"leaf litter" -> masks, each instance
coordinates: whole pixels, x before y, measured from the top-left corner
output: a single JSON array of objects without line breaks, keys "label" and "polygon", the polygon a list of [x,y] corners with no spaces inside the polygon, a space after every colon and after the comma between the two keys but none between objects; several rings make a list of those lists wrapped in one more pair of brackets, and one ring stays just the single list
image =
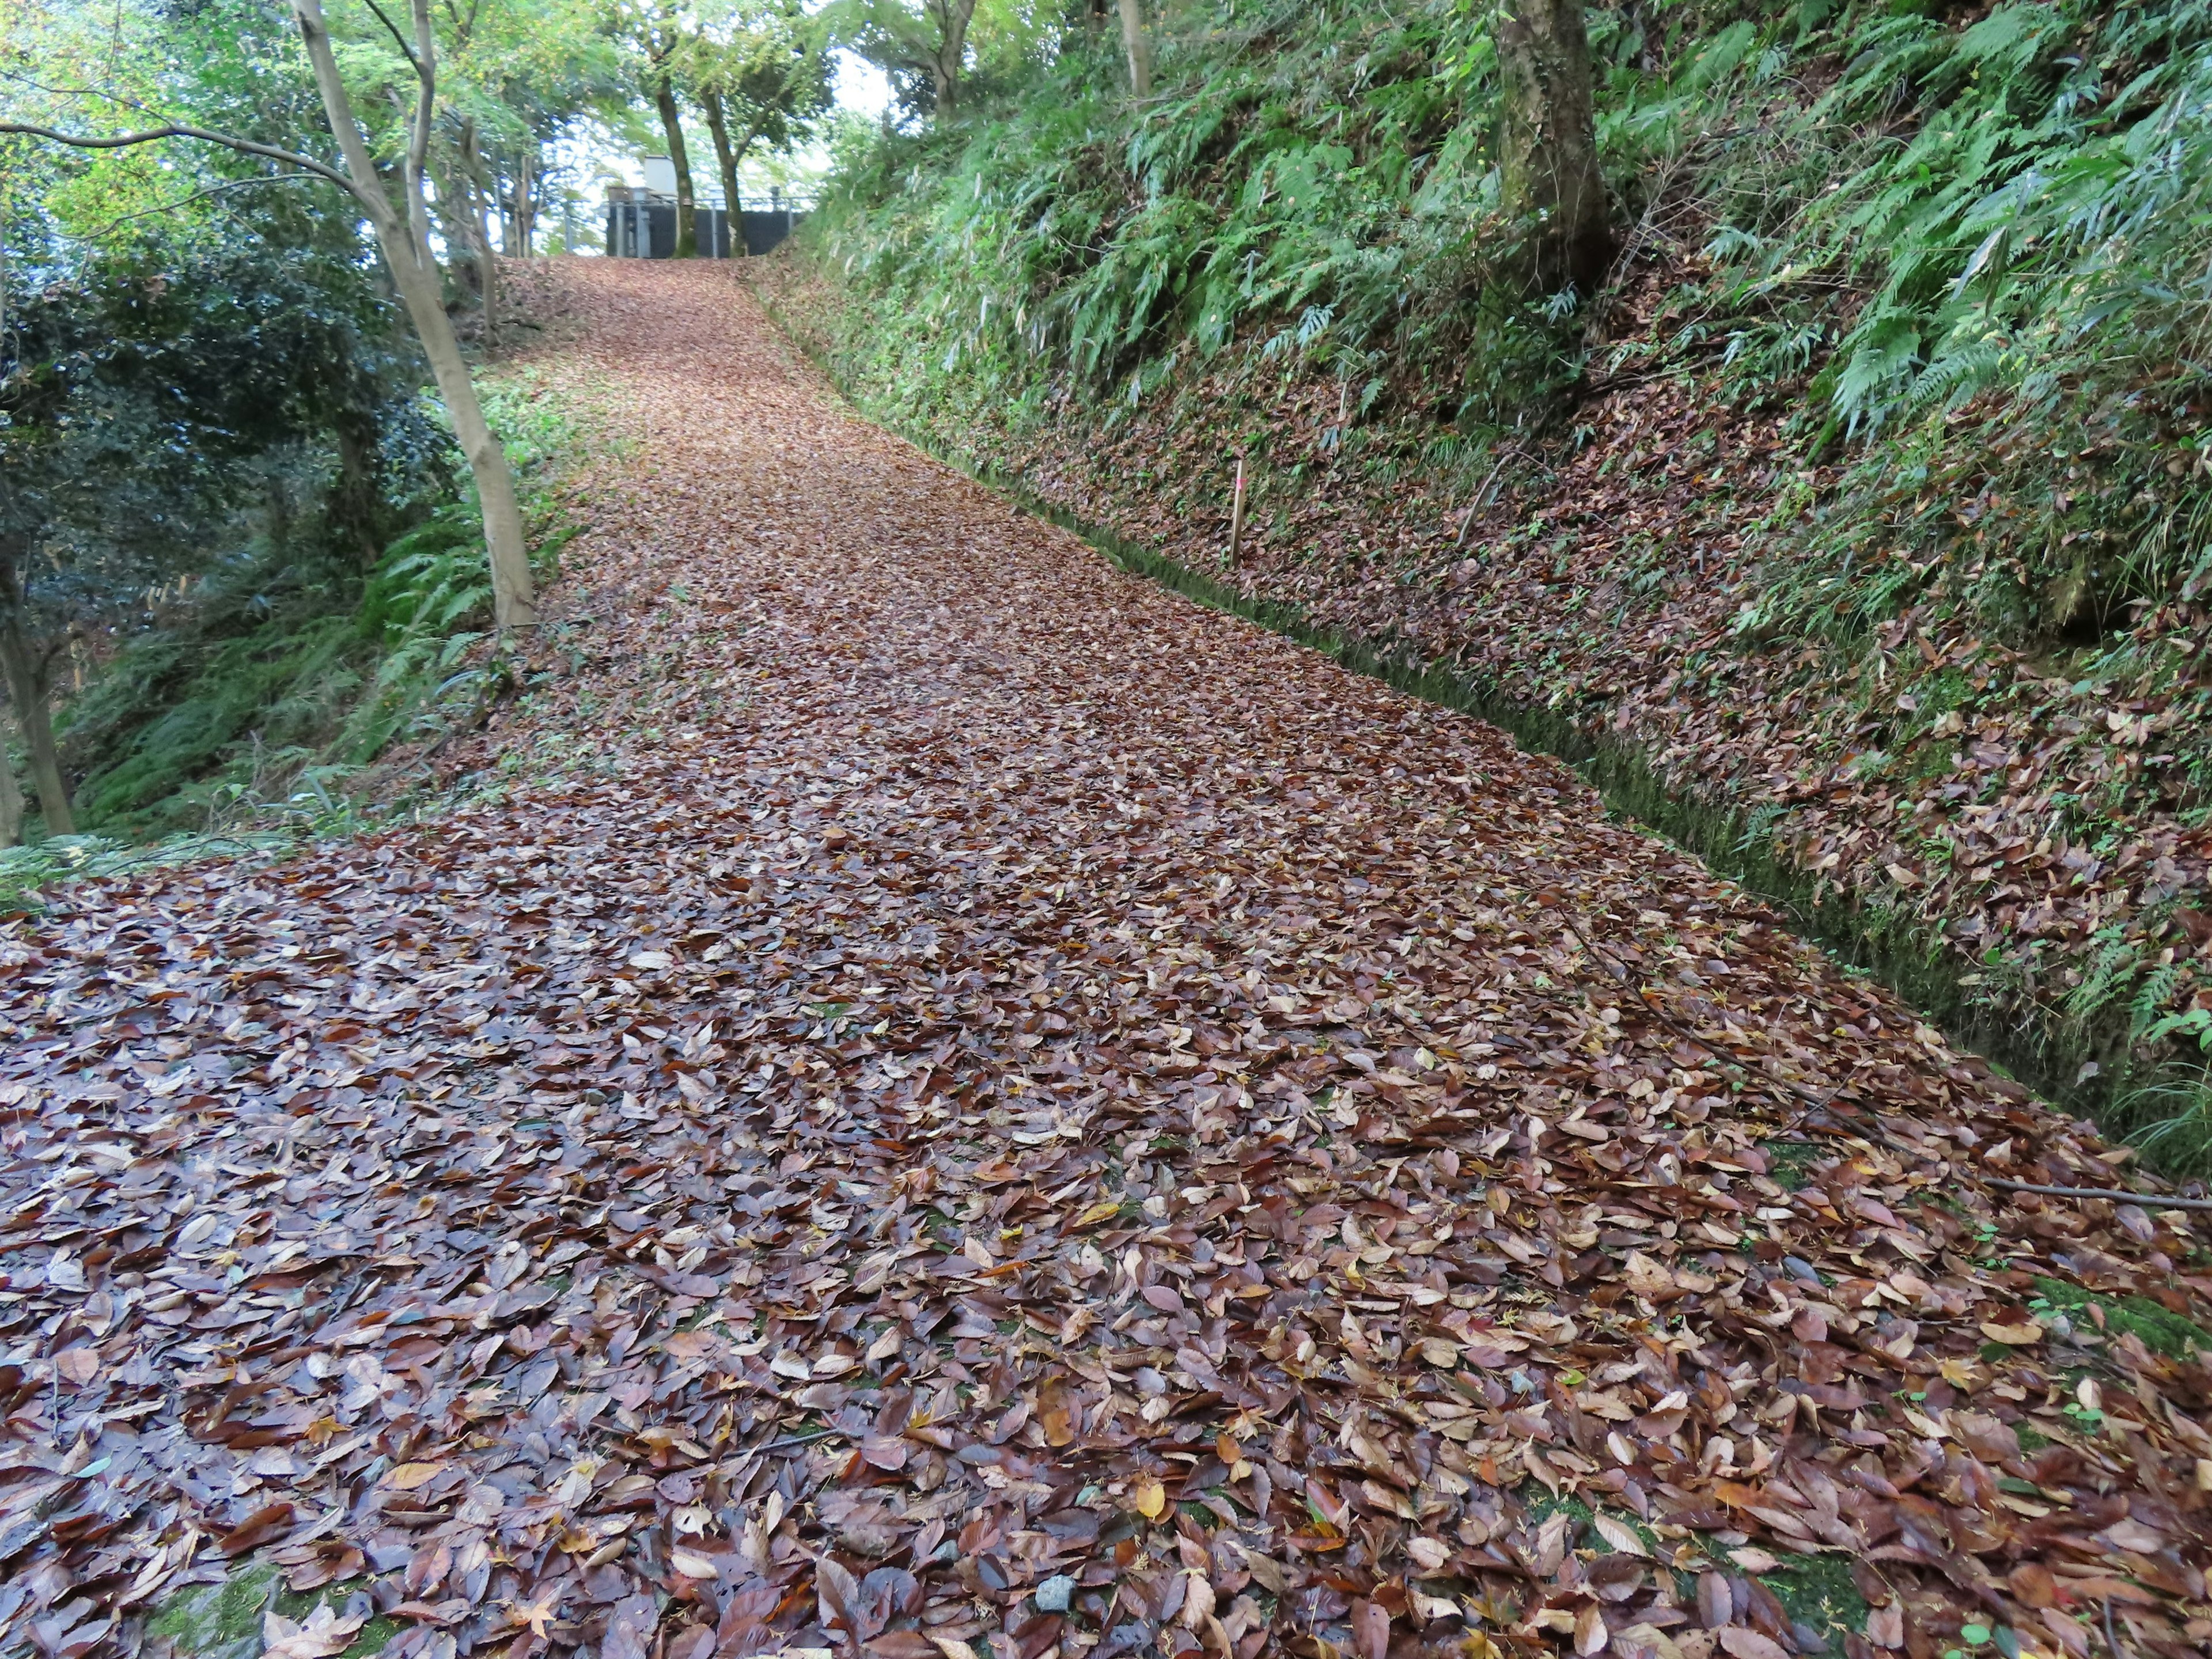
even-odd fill
[{"label": "leaf litter", "polygon": [[[537,286],[564,321],[538,366],[629,442],[579,490],[589,518],[520,700],[450,762],[504,780],[435,825],[326,845],[278,866],[198,866],[82,884],[2,933],[0,1613],[9,1651],[162,1654],[149,1611],[258,1562],[319,1602],[264,1621],[267,1653],[337,1654],[375,1617],[399,1659],[706,1659],[780,1652],[915,1659],[1605,1651],[1629,1659],[2203,1652],[2211,1480],[2203,1223],[2182,1211],[1994,1190],[1982,1174],[2109,1187],[2126,1159],[1794,939],[1761,907],[1669,847],[1618,823],[1556,763],[1132,577],[848,415],[721,270],[566,261]],[[1799,1585],[1850,1586],[1849,1617],[1819,1620]]]}]

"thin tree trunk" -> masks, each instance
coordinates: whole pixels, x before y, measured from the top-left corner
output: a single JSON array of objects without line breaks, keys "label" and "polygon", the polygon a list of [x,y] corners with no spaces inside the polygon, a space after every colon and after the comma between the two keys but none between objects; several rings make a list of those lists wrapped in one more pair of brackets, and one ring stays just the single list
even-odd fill
[{"label": "thin tree trunk", "polygon": [[519,252],[526,258],[534,252],[534,231],[537,207],[534,193],[533,152],[526,143],[520,151],[515,186],[514,221],[516,236],[516,247],[507,251]]},{"label": "thin tree trunk", "polygon": [[681,124],[681,115],[671,76],[662,75],[656,86],[655,99],[665,131],[677,184],[677,228],[674,257],[681,258],[696,258],[697,250],[693,184]]},{"label": "thin tree trunk", "polygon": [[[418,110],[418,130],[406,169],[407,216],[404,220],[385,196],[335,59],[319,0],[292,0],[334,137],[432,371],[478,493],[493,585],[495,623],[501,629],[534,625],[538,617],[521,514],[505,451],[489,427],[445,307],[427,241],[427,216],[421,188],[421,155],[427,150],[428,116]],[[418,41],[429,42],[427,0],[415,0]]]},{"label": "thin tree trunk", "polygon": [[20,842],[26,803],[12,769],[12,759],[7,751],[9,722],[0,718],[0,846],[15,846]]},{"label": "thin tree trunk", "polygon": [[11,611],[0,624],[0,673],[4,673],[10,700],[29,755],[33,783],[49,836],[74,834],[74,823],[69,793],[62,773],[48,710],[46,676],[33,657],[17,617]]},{"label": "thin tree trunk", "polygon": [[491,196],[474,120],[464,120],[462,137],[462,168],[467,191],[470,227],[474,245],[483,307],[484,349],[488,353],[496,347],[498,300],[496,258],[492,246],[489,217]]},{"label": "thin tree trunk", "polygon": [[1150,97],[1152,84],[1152,59],[1149,41],[1145,30],[1140,0],[1119,0],[1119,14],[1123,42],[1130,74],[1133,96],[1140,101]]},{"label": "thin tree trunk", "polygon": [[1526,225],[1529,237],[1527,279],[1545,292],[1571,284],[1585,300],[1594,296],[1604,281],[1613,252],[1606,189],[1597,155],[1591,70],[1581,0],[1510,0],[1495,30],[1504,86],[1503,198],[1506,210]]},{"label": "thin tree trunk", "polygon": [[710,82],[701,88],[700,99],[707,118],[725,197],[725,218],[728,234],[730,258],[742,257],[744,253],[741,206],[738,170],[741,155],[731,144],[723,103],[719,89]]}]

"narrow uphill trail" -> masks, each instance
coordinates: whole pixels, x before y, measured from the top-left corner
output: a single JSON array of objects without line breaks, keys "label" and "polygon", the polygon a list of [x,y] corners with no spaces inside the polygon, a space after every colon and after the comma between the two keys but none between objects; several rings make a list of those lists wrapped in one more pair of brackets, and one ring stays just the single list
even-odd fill
[{"label": "narrow uphill trail", "polygon": [[920,1659],[1135,1653],[1778,1655],[2188,1655],[2207,1647],[2208,1381],[2188,1320],[2208,1322],[2202,1217],[1993,1190],[1984,1176],[2106,1188],[2130,1178],[2100,1145],[1832,968],[1701,866],[1604,816],[1563,768],[1128,575],[848,413],[722,269],[568,262],[552,282],[580,330],[537,368],[632,443],[593,483],[538,656],[550,677],[469,758],[509,783],[434,825],[323,846],[282,866],[204,867],[80,887],[0,933],[0,1647],[60,1655],[195,1649],[179,1594],[270,1565],[297,1592],[243,1647],[303,1659],[380,1639],[392,1655],[697,1659],[795,1650]]}]

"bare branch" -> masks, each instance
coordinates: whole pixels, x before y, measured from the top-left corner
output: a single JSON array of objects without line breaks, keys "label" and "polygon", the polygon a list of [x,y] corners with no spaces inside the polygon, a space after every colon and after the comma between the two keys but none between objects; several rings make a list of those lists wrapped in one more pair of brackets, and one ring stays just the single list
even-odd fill
[{"label": "bare branch", "polygon": [[142,101],[94,87],[48,85],[17,70],[0,69],[0,79],[52,97],[97,99],[149,116],[155,116],[156,112]]},{"label": "bare branch", "polygon": [[2048,1196],[2132,1202],[2155,1208],[2212,1211],[2212,1199],[2197,1199],[2124,1189],[2036,1184],[1992,1176],[1983,1176],[1986,1184],[2002,1188]]},{"label": "bare branch", "polygon": [[311,156],[230,135],[196,127],[173,124],[133,133],[105,136],[70,134],[33,124],[0,121],[0,134],[20,134],[39,137],[74,148],[97,150],[118,149],[173,137],[191,139],[276,161],[301,168],[340,187],[359,198],[362,192],[345,173]]}]

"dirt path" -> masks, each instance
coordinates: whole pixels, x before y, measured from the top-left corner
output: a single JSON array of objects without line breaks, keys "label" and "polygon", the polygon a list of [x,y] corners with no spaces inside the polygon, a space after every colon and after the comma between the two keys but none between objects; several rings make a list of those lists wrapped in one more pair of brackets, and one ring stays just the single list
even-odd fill
[{"label": "dirt path", "polygon": [[644,457],[596,485],[530,698],[491,738],[511,787],[436,827],[330,846],[276,869],[208,868],[88,888],[2,934],[0,1609],[16,1647],[210,1650],[209,1621],[257,1612],[250,1590],[187,1618],[179,1593],[266,1562],[336,1612],[283,1602],[287,1659],[382,1638],[392,1654],[680,1659],[862,1644],[891,1659],[1194,1651],[1684,1654],[2203,1651],[2208,1382],[2183,1314],[2203,1322],[2205,1239],[2181,1213],[2005,1199],[1978,1175],[2111,1185],[2099,1148],[1802,947],[1702,867],[1620,826],[1559,766],[1129,576],[847,414],[721,270],[574,263],[557,278],[589,331],[541,363]]}]

